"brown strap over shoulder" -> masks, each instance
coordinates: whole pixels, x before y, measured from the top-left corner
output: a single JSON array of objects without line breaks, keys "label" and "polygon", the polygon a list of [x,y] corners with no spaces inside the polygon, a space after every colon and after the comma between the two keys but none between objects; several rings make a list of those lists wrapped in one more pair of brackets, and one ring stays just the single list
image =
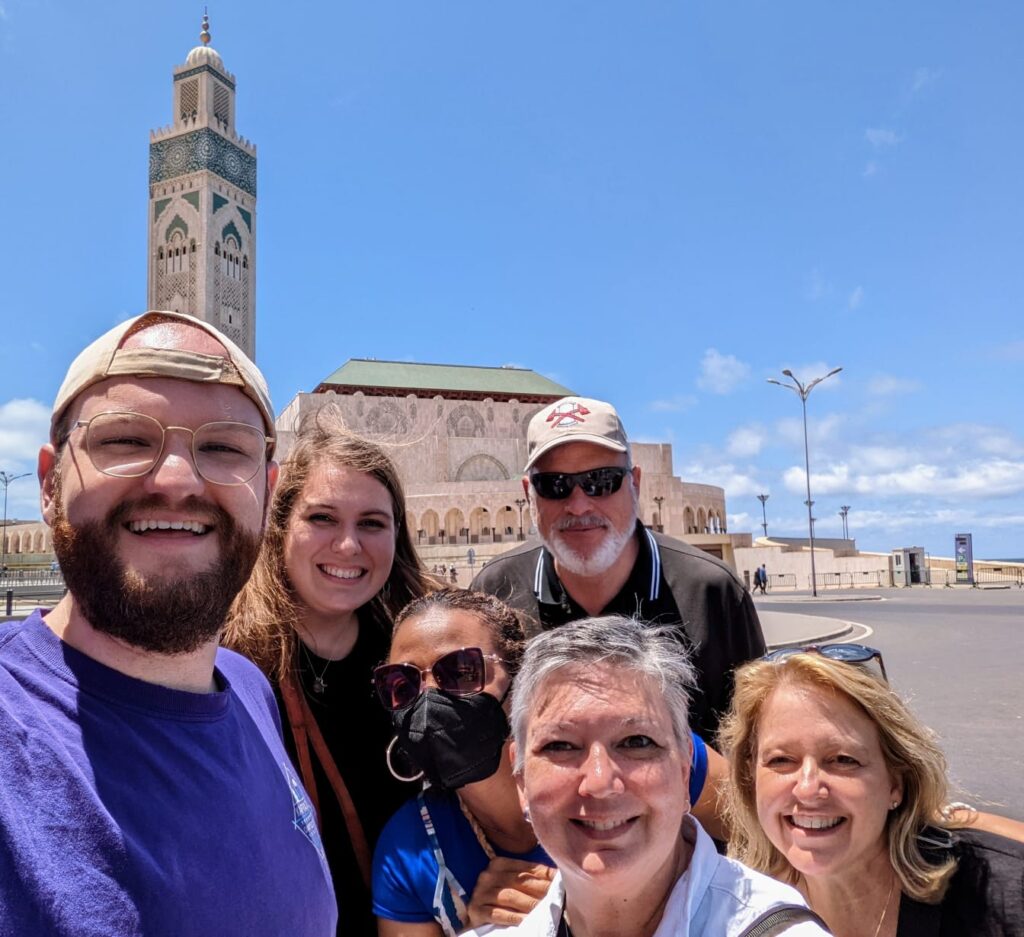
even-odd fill
[{"label": "brown strap over shoulder", "polygon": [[303,782],[311,799],[319,821],[320,813],[310,752],[311,747],[328,779],[341,810],[360,872],[367,889],[371,888],[371,856],[364,830],[347,787],[326,743],[304,695],[294,681],[290,678],[281,682],[280,687],[288,719],[295,741]]}]

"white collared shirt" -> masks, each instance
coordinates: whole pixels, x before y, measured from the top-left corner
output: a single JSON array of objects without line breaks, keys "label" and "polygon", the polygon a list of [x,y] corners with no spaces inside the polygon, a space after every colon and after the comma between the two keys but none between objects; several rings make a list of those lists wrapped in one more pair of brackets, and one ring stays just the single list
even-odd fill
[{"label": "white collared shirt", "polygon": [[[684,836],[694,839],[694,849],[689,865],[672,890],[661,922],[653,937],[687,937],[691,934],[735,937],[767,910],[785,904],[807,905],[801,895],[793,888],[719,854],[710,838],[695,819],[688,816],[684,821]],[[565,900],[564,884],[559,872],[546,894],[521,924],[509,927],[487,926],[467,932],[463,937],[478,937],[485,934],[499,934],[520,937],[553,937],[557,934]],[[784,933],[790,937],[820,937],[828,933],[811,920],[792,925]]]}]

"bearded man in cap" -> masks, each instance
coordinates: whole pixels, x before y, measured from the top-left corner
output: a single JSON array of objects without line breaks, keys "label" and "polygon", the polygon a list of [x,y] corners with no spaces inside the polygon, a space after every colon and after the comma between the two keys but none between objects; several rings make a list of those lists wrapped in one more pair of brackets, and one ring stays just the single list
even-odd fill
[{"label": "bearded man in cap", "polygon": [[256,666],[217,645],[227,609],[254,566],[275,474],[273,413],[264,377],[238,347],[208,324],[176,313],[148,313],[114,328],[83,351],[69,369],[53,408],[50,439],[38,456],[42,508],[69,591],[53,610],[0,626],[0,934],[93,935],[334,935],[337,909],[311,805],[282,746],[276,705]]},{"label": "bearded man in cap", "polygon": [[721,715],[729,708],[733,671],[740,663],[763,656],[766,647],[752,600],[733,570],[702,550],[646,529],[637,516],[641,468],[632,465],[628,440],[618,415],[610,403],[570,396],[540,410],[528,424],[527,457],[523,485],[542,545],[525,544],[489,562],[470,587],[493,594],[530,616],[544,630],[584,617],[615,613],[677,626],[680,639],[691,649],[699,680],[691,711],[691,727],[709,740],[714,737]]}]

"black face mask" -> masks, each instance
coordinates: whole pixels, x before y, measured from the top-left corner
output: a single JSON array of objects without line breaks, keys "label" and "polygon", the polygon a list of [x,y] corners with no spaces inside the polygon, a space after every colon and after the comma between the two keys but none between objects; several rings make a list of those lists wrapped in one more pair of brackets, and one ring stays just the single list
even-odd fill
[{"label": "black face mask", "polygon": [[509,724],[500,700],[485,692],[462,698],[449,696],[431,687],[420,694],[412,705],[392,714],[392,722],[398,737],[398,745],[416,767],[422,770],[433,786],[451,791],[492,776],[498,769],[504,743],[509,736]]}]

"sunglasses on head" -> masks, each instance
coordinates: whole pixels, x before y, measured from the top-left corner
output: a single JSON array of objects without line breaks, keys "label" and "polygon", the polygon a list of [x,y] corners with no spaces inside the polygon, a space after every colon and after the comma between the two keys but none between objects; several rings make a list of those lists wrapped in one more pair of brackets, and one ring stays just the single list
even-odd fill
[{"label": "sunglasses on head", "polygon": [[882,655],[879,650],[865,645],[853,643],[846,644],[838,643],[817,645],[813,644],[800,647],[792,647],[780,648],[765,655],[762,659],[766,661],[780,661],[797,654],[806,653],[815,653],[835,661],[857,664],[866,664],[876,660],[882,677],[888,683],[887,675]]},{"label": "sunglasses on head", "polygon": [[618,491],[628,470],[624,467],[608,466],[577,473],[542,472],[531,474],[530,481],[539,497],[550,500],[560,500],[567,499],[577,485],[587,497],[604,497]]},{"label": "sunglasses on head", "polygon": [[410,663],[380,664],[373,672],[373,685],[384,708],[390,711],[396,711],[412,704],[424,689],[424,678],[430,673],[440,691],[455,697],[469,697],[482,692],[486,682],[486,661],[501,662],[501,658],[494,654],[485,654],[480,647],[467,647],[446,653],[437,659],[430,668],[421,669]]}]

